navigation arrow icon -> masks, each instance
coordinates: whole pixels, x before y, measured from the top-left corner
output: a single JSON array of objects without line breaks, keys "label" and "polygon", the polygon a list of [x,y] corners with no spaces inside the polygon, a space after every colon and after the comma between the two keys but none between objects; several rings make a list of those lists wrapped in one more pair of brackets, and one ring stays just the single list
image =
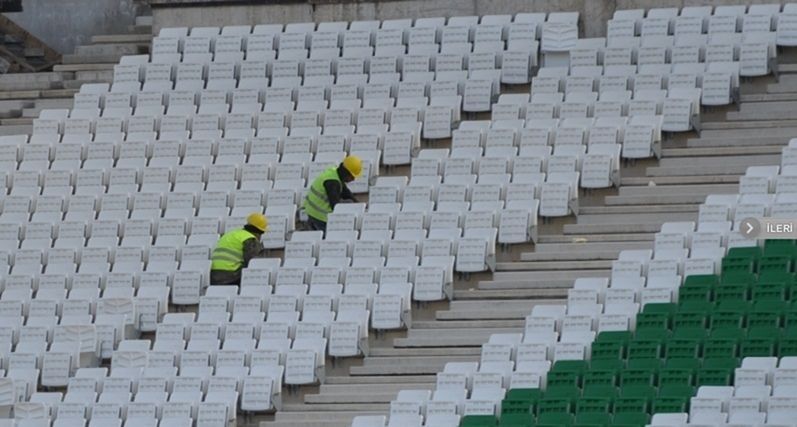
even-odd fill
[{"label": "navigation arrow icon", "polygon": [[757,219],[753,218],[746,218],[741,222],[740,227],[740,233],[745,237],[749,239],[755,239],[761,231],[761,224]]}]

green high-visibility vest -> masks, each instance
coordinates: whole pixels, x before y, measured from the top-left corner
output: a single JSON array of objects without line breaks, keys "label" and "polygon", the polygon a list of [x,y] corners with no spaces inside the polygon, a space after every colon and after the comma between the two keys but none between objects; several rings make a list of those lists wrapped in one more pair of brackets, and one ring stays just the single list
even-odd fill
[{"label": "green high-visibility vest", "polygon": [[243,268],[244,258],[243,246],[245,241],[254,238],[258,238],[255,235],[244,229],[238,229],[226,233],[222,236],[213,251],[211,269],[223,271],[237,271]]},{"label": "green high-visibility vest", "polygon": [[324,182],[331,180],[338,182],[342,187],[342,183],[337,172],[337,167],[334,166],[327,169],[317,176],[313,182],[303,202],[303,208],[308,216],[323,222],[327,222],[327,215],[332,212],[333,208],[330,204],[326,190],[324,186]]}]

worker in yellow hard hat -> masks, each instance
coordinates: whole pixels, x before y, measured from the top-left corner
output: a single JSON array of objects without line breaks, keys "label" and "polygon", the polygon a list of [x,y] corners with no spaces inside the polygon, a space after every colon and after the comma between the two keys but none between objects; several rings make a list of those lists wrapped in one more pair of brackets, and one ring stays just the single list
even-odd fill
[{"label": "worker in yellow hard hat", "polygon": [[303,208],[308,217],[312,229],[326,231],[327,215],[332,212],[336,204],[346,200],[357,202],[346,184],[359,177],[362,173],[363,168],[362,161],[359,157],[350,154],[337,166],[333,166],[320,173],[311,184],[303,203]]},{"label": "worker in yellow hard hat", "polygon": [[262,213],[252,213],[247,218],[247,222],[244,227],[227,232],[219,240],[212,254],[210,281],[212,285],[240,285],[242,269],[248,266],[249,261],[254,258],[261,258],[266,257],[266,250],[260,241],[261,237],[268,229],[268,221]]}]

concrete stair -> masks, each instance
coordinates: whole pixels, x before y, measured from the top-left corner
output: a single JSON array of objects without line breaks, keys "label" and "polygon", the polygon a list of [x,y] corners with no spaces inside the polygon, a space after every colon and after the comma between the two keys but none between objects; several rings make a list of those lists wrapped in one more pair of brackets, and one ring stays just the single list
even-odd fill
[{"label": "concrete stair", "polygon": [[[100,35],[92,37],[90,44],[77,47],[73,54],[62,56],[62,63],[51,66],[53,71],[43,72],[20,72],[0,74],[0,132],[0,136],[19,133],[30,133],[32,121],[43,109],[58,108],[71,108],[74,94],[78,92],[81,86],[88,83],[111,83],[113,78],[113,67],[123,55],[131,55],[148,53],[151,42],[151,17],[139,17],[135,26],[130,27],[128,34]],[[29,53],[33,55],[39,53],[33,48]],[[14,129],[4,129],[12,125]]]}]

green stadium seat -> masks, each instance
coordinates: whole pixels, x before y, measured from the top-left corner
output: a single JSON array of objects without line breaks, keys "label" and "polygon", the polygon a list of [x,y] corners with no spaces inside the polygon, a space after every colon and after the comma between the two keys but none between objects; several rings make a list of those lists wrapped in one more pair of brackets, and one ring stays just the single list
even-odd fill
[{"label": "green stadium seat", "polygon": [[606,427],[612,425],[611,417],[608,412],[608,407],[605,412],[579,413],[575,416],[574,426],[593,427]]},{"label": "green stadium seat", "polygon": [[660,388],[672,385],[680,385],[685,384],[690,385],[694,383],[694,370],[687,368],[664,368],[659,372],[658,381],[658,385]]},{"label": "green stadium seat", "polygon": [[756,302],[769,300],[776,301],[783,301],[787,300],[787,295],[790,293],[787,284],[774,282],[775,283],[759,283],[751,288],[751,292],[752,300]]},{"label": "green stadium seat", "polygon": [[584,373],[583,379],[583,383],[584,387],[592,385],[600,385],[615,386],[617,383],[617,376],[618,374],[616,370],[602,370],[592,369]]},{"label": "green stadium seat", "polygon": [[656,371],[648,369],[636,369],[628,368],[620,373],[620,385],[624,388],[631,385],[654,386],[656,383]]},{"label": "green stadium seat", "polygon": [[543,393],[541,389],[528,389],[516,388],[508,390],[502,403],[502,414],[517,414],[536,413],[536,405],[538,400],[542,398]]},{"label": "green stadium seat", "polygon": [[758,260],[758,271],[759,273],[771,271],[788,272],[793,271],[793,261],[792,254],[765,254]]},{"label": "green stadium seat", "polygon": [[732,339],[739,340],[746,336],[746,329],[732,328],[712,328],[709,334],[709,339]]},{"label": "green stadium seat", "polygon": [[679,297],[679,301],[683,302],[700,301],[713,301],[713,286],[708,284],[696,283],[697,284],[683,285],[678,291]]},{"label": "green stadium seat", "polygon": [[653,340],[639,339],[630,343],[629,342],[628,355],[628,359],[639,358],[657,358],[662,356],[662,346],[660,340]]},{"label": "green stadium seat", "polygon": [[590,369],[595,370],[611,370],[618,371],[624,369],[625,365],[623,357],[600,359],[596,360],[594,356],[590,362]]},{"label": "green stadium seat", "polygon": [[739,247],[729,248],[727,255],[722,259],[746,259],[757,260],[761,257],[762,253],[761,247],[757,246],[751,246],[749,247]]},{"label": "green stadium seat", "polygon": [[570,413],[564,412],[559,412],[557,413],[550,413],[542,414],[537,417],[537,427],[547,427],[560,426],[567,427],[572,425],[573,421],[573,417]]},{"label": "green stadium seat", "polygon": [[674,338],[666,342],[665,347],[665,358],[696,358],[701,357],[701,341],[692,339],[682,339]]},{"label": "green stadium seat", "polygon": [[684,286],[691,285],[707,285],[713,287],[719,285],[720,281],[720,276],[716,275],[688,275],[684,280]]},{"label": "green stadium seat", "polygon": [[704,328],[708,326],[708,320],[706,314],[701,312],[694,312],[682,311],[673,315],[673,329],[676,330],[682,328]]},{"label": "green stadium seat", "polygon": [[738,354],[739,344],[739,340],[732,338],[710,338],[704,343],[703,350],[703,357],[710,358],[725,357],[729,355],[735,356]]},{"label": "green stadium seat", "polygon": [[545,398],[564,398],[568,399],[573,400],[581,395],[581,388],[574,386],[552,386],[548,385],[547,389],[546,389],[544,394],[540,400],[540,402]]},{"label": "green stadium seat", "polygon": [[649,385],[631,385],[627,386],[620,387],[620,398],[631,397],[636,397],[649,399],[658,396],[658,390],[656,387]]},{"label": "green stadium seat", "polygon": [[751,285],[757,283],[757,277],[754,273],[746,271],[737,272],[735,271],[728,271],[730,272],[725,272],[721,275],[720,279],[719,288],[727,285]]},{"label": "green stadium seat", "polygon": [[671,397],[686,398],[690,398],[695,395],[696,388],[690,385],[686,384],[681,384],[679,385],[671,385],[663,386],[659,387],[659,392],[658,397]]},{"label": "green stadium seat", "polygon": [[[605,331],[599,333],[596,338],[595,342],[620,342],[627,343],[632,337],[631,331]],[[656,304],[649,304],[645,307],[648,307]]]},{"label": "green stadium seat", "polygon": [[653,400],[651,411],[653,413],[679,413],[686,412],[688,407],[689,397],[660,397]]},{"label": "green stadium seat", "polygon": [[615,361],[624,358],[626,350],[625,347],[625,343],[620,341],[602,341],[598,342],[594,342],[591,347],[591,354],[592,364],[594,365],[596,361],[602,361],[606,360],[611,361]]},{"label": "green stadium seat", "polygon": [[564,360],[562,361],[558,361],[554,363],[551,370],[554,371],[573,372],[582,373],[588,369],[589,365],[587,361],[581,360]]},{"label": "green stadium seat", "polygon": [[641,358],[629,359],[627,362],[627,369],[640,369],[651,370],[656,371],[662,367],[663,367],[663,359],[656,357],[658,358]]},{"label": "green stadium seat", "polygon": [[581,387],[581,379],[580,372],[562,371],[550,370],[547,375],[547,383],[548,387],[570,386]]},{"label": "green stadium seat", "polygon": [[646,411],[632,412],[625,412],[619,413],[615,411],[613,418],[613,426],[617,427],[621,426],[636,427],[641,427],[647,424],[650,420],[650,415]]},{"label": "green stadium seat", "polygon": [[731,328],[745,328],[745,314],[742,312],[718,309],[711,314],[709,322],[710,328],[728,327]]},{"label": "green stadium seat", "polygon": [[619,397],[614,400],[613,405],[614,414],[623,413],[648,412],[649,406],[650,398],[646,397]]},{"label": "green stadium seat", "polygon": [[535,424],[535,417],[531,414],[502,414],[499,420],[498,427],[533,427]]},{"label": "green stadium seat", "polygon": [[749,299],[750,291],[750,286],[745,284],[725,284],[714,289],[714,301],[745,301]]},{"label": "green stadium seat", "polygon": [[617,397],[619,393],[618,388],[614,386],[602,385],[585,385],[582,392],[582,397],[608,397],[612,398]]},{"label": "green stadium seat", "polygon": [[572,413],[574,408],[573,403],[573,399],[565,398],[558,398],[545,396],[539,401],[537,410],[538,418],[546,414],[563,413]]},{"label": "green stadium seat", "polygon": [[498,421],[495,416],[481,415],[470,415],[462,417],[460,423],[460,427],[495,427],[498,425]]},{"label": "green stadium seat", "polygon": [[610,411],[612,404],[612,399],[608,397],[581,397],[576,401],[575,414],[586,413],[607,413]]},{"label": "green stadium seat", "polygon": [[637,315],[636,321],[637,335],[640,331],[664,329],[669,329],[671,326],[671,313],[655,312],[651,312],[647,310],[648,305],[645,310]]}]

